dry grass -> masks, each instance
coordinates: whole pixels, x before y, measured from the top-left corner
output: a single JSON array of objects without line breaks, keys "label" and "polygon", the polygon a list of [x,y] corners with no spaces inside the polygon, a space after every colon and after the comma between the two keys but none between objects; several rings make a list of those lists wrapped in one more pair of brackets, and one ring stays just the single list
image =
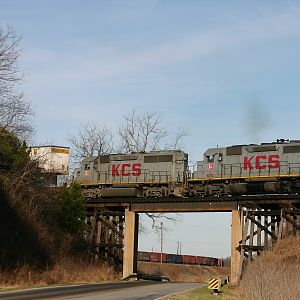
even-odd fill
[{"label": "dry grass", "polygon": [[181,293],[177,293],[179,294],[171,296],[167,298],[165,299],[167,300],[214,300],[218,299],[225,300],[237,300],[241,298],[237,298],[234,294],[234,289],[229,289],[227,285],[221,288],[221,292],[218,296],[214,295],[213,294],[212,290],[208,289],[206,286],[187,292]]},{"label": "dry grass", "polygon": [[212,276],[223,275],[229,275],[230,269],[226,267],[221,267],[213,266],[215,267],[207,266],[194,265],[174,264],[163,264],[151,262],[144,262],[138,261],[138,271],[141,273],[155,275],[161,275],[166,276],[173,282],[205,282],[209,280]]},{"label": "dry grass", "polygon": [[300,299],[300,237],[290,237],[278,242],[275,248],[271,251],[266,251],[263,255],[247,266],[247,268],[243,276],[239,289],[240,297],[244,299],[254,300],[266,300],[270,299],[283,300],[290,300]]},{"label": "dry grass", "polygon": [[43,286],[59,284],[61,285],[68,284],[94,282],[98,282],[110,280],[114,280],[121,277],[115,272],[113,267],[105,263],[100,264],[89,263],[82,259],[64,258],[57,262],[50,268],[43,271],[30,267],[26,265],[9,272],[0,272],[0,288],[7,288],[14,287],[12,288],[22,287]]}]

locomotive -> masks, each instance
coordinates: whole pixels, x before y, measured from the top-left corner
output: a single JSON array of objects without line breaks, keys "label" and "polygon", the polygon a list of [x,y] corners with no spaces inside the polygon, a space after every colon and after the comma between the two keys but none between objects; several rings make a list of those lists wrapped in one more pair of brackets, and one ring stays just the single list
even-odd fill
[{"label": "locomotive", "polygon": [[116,154],[88,157],[83,160],[81,166],[75,173],[75,180],[81,184],[86,198],[125,197],[189,197],[224,196],[250,194],[300,193],[300,140],[285,140],[281,139],[271,143],[253,144],[211,148],[204,152],[203,161],[197,161],[196,171],[191,172],[188,167],[188,154],[180,150],[160,151],[153,151],[146,153]]},{"label": "locomotive", "polygon": [[83,186],[84,194],[87,198],[124,197],[143,197],[182,196],[185,187],[188,165],[188,155],[182,151],[172,150],[170,151],[152,151],[148,153],[114,154],[88,157],[83,160],[80,168],[75,171],[75,180]]},{"label": "locomotive", "polygon": [[229,147],[219,148],[210,148],[204,154],[203,161],[197,161],[197,169],[189,180],[189,195],[206,196],[212,195],[253,194],[284,193],[298,193],[300,190],[300,140],[290,140],[279,139],[275,142],[269,143],[242,145],[234,145]]}]

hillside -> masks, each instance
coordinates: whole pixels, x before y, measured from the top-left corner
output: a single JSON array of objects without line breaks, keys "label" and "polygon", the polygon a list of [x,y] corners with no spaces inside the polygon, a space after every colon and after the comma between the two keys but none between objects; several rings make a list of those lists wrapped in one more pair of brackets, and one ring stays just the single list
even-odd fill
[{"label": "hillside", "polygon": [[291,300],[300,299],[300,248],[300,237],[289,237],[278,242],[273,250],[267,251],[265,252],[253,262],[248,265],[241,281],[239,290],[242,298],[250,300],[266,300],[270,299],[285,300]]}]

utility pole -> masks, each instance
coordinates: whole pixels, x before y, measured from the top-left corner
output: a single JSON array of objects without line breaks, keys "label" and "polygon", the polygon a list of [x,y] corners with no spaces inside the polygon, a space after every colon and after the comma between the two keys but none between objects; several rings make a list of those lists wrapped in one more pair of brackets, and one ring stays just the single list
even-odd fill
[{"label": "utility pole", "polygon": [[178,240],[177,245],[177,255],[181,254],[179,252],[179,248],[180,242]]},{"label": "utility pole", "polygon": [[164,262],[163,261],[162,253],[163,251],[163,224],[161,221],[160,231],[161,229],[161,251],[160,255],[161,253],[160,259],[160,263]]}]

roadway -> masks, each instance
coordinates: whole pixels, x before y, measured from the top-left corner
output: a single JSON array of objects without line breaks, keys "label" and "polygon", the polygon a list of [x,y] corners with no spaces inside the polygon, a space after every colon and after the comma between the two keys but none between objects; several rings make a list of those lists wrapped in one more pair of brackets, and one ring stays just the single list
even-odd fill
[{"label": "roadway", "polygon": [[81,300],[97,300],[101,299],[110,300],[151,300],[164,298],[166,296],[200,287],[205,285],[205,283],[179,283],[157,282],[148,282],[144,281],[138,282],[133,282],[106,283],[100,284],[87,284],[62,287],[40,288],[6,292],[0,292],[0,300],[22,300],[45,299],[53,299],[68,300],[72,299]]}]

